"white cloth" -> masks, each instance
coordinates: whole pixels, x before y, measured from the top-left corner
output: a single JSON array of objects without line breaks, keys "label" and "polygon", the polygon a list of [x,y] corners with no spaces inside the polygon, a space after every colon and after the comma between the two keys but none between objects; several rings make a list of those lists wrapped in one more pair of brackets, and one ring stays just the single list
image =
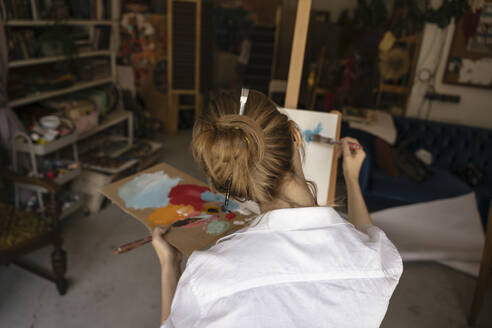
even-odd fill
[{"label": "white cloth", "polygon": [[274,210],[258,217],[249,227],[223,238],[207,251],[199,251],[192,254],[180,280],[172,304],[170,317],[161,327],[212,328],[271,327],[378,327],[385,315],[389,300],[402,274],[402,262],[399,253],[381,229],[371,225],[364,228],[365,233],[358,230],[329,207],[303,208]]},{"label": "white cloth", "polygon": [[350,128],[354,129],[358,129],[366,132],[376,136],[384,140],[393,146],[395,144],[397,137],[397,132],[396,128],[394,124],[393,117],[389,113],[377,110],[370,110],[370,112],[373,116],[374,119],[369,123],[349,122]]},{"label": "white cloth", "polygon": [[478,275],[479,265],[481,260],[485,237],[474,193],[470,193],[465,195],[452,198],[444,199],[392,208],[372,213],[371,216],[374,223],[383,229],[395,244],[405,261],[418,260],[434,260],[471,274]]}]

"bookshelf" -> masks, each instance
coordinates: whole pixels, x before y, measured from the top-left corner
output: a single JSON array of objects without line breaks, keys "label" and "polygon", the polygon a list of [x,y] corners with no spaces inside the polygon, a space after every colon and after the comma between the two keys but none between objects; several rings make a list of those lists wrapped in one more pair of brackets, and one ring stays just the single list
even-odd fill
[{"label": "bookshelf", "polygon": [[[8,65],[9,68],[13,68],[27,66],[38,65],[48,63],[65,60],[65,56],[52,56],[50,57],[36,58],[32,58],[16,60],[9,62]],[[111,50],[100,50],[96,51],[88,51],[77,54],[77,58],[88,58],[92,57],[111,56]]]},{"label": "bookshelf", "polygon": [[113,78],[109,77],[107,78],[97,79],[92,81],[86,82],[77,83],[70,87],[56,90],[52,91],[38,92],[32,95],[14,100],[8,103],[9,107],[15,107],[32,103],[63,95],[90,88],[94,87],[108,83],[113,82]]},{"label": "bookshelf", "polygon": [[[80,12],[73,8],[74,18],[67,18],[51,19],[47,16],[37,11],[44,0],[0,0],[0,14],[3,18],[5,27],[10,31],[7,38],[17,45],[19,40],[25,42],[20,56],[13,56],[9,59],[8,67],[11,72],[18,70],[19,74],[25,71],[34,73],[42,71],[34,66],[49,68],[59,62],[67,61],[67,56],[60,53],[54,53],[50,55],[40,49],[34,49],[34,42],[28,43],[32,40],[37,41],[38,36],[52,27],[62,27],[73,32],[70,36],[75,42],[78,49],[69,60],[76,61],[81,60],[88,61],[103,59],[107,61],[109,66],[108,74],[94,74],[87,78],[74,73],[75,80],[68,86],[47,90],[31,91],[27,93],[17,94],[17,98],[11,98],[7,105],[18,111],[22,111],[24,105],[28,105],[111,83],[117,85],[116,74],[116,54],[118,50],[119,34],[120,0],[80,0],[75,6],[86,6],[97,11],[87,11],[94,18],[81,17]],[[78,147],[79,142],[89,137],[126,121],[128,126],[128,137],[121,137],[129,140],[123,150],[128,149],[133,145],[133,117],[131,112],[126,111],[120,107],[109,114],[95,127],[87,131],[79,133],[75,131],[46,144],[37,144],[27,135],[18,136],[11,141],[14,152],[13,167],[17,170],[17,153],[30,154],[32,170],[34,174],[39,175],[36,159],[42,156],[58,157],[62,151],[72,148],[73,157],[70,161],[79,164],[77,169],[69,172],[54,180],[61,185],[69,183],[80,175],[82,166],[79,160]],[[68,208],[63,209],[62,218],[81,208],[83,204],[83,194],[78,201],[74,203]],[[105,30],[106,36],[104,47],[100,47],[98,32]],[[43,190],[36,190],[37,195],[40,206],[44,208],[42,197]],[[82,30],[88,37],[81,40],[74,36]],[[20,185],[15,185],[16,204],[18,199]],[[26,6],[12,10],[12,4]],[[62,1],[58,3],[76,3],[77,1],[66,2]],[[14,15],[16,10],[22,15]],[[16,35],[23,35],[19,39]],[[48,3],[56,3],[52,0]]]},{"label": "bookshelf", "polygon": [[[0,14],[3,18],[5,26],[9,29],[9,33],[15,47],[21,47],[21,52],[18,48],[13,52],[18,56],[11,56],[8,63],[9,69],[26,68],[32,66],[50,64],[67,60],[66,55],[42,55],[40,49],[33,50],[33,42],[29,42],[37,37],[42,29],[53,27],[83,27],[90,37],[86,42],[85,47],[76,41],[76,45],[81,50],[73,54],[72,60],[99,58],[108,58],[110,67],[108,77],[97,77],[92,80],[76,81],[71,86],[53,90],[34,92],[15,98],[10,97],[9,107],[17,107],[98,86],[107,83],[116,83],[116,54],[119,41],[119,32],[120,0],[85,0],[72,1],[73,19],[64,15],[63,18],[51,19],[49,12],[54,8],[46,8],[48,3],[54,6],[55,1],[37,0],[6,0],[0,3]],[[102,33],[100,29],[106,29],[105,35],[109,47],[98,48],[99,39],[93,36]],[[38,35],[34,36],[34,32],[29,32],[18,38],[25,30],[32,31],[37,31]],[[87,9],[84,14],[79,13],[81,6]],[[80,17],[84,15],[92,16],[94,18]]]},{"label": "bookshelf", "polygon": [[44,26],[57,24],[61,24],[75,26],[91,26],[102,25],[111,26],[113,22],[110,20],[81,20],[77,19],[57,20],[37,20],[17,19],[9,20],[5,22],[5,26],[16,27],[23,27],[40,26]]}]

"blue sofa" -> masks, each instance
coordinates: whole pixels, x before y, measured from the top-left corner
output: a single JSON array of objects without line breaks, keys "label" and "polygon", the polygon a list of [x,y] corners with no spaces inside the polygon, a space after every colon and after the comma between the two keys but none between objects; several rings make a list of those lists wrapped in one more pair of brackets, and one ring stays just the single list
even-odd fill
[{"label": "blue sofa", "polygon": [[[398,116],[393,116],[397,132],[397,144],[402,141],[413,139],[409,146],[411,150],[425,149],[432,153],[433,160],[430,168],[433,174],[426,181],[419,183],[404,176],[394,178],[377,168],[374,161],[373,136],[360,130],[352,129],[346,123],[342,124],[341,135],[355,137],[360,141],[367,153],[367,157],[361,170],[360,181],[363,193],[370,211],[374,211],[399,206],[459,196],[473,191],[476,195],[478,207],[484,226],[492,194],[492,130],[471,127],[423,120]],[[486,173],[485,181],[475,187],[471,187],[453,174],[451,170],[468,163],[473,163]]]}]

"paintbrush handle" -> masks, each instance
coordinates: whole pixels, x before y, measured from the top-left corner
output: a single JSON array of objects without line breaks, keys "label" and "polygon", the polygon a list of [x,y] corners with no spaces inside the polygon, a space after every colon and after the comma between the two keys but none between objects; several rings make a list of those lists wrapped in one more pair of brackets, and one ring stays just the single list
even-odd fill
[{"label": "paintbrush handle", "polygon": [[[334,139],[329,137],[325,137],[318,134],[315,134],[311,136],[311,140],[315,142],[320,142],[332,145],[343,145],[343,141]],[[358,144],[350,141],[347,141],[349,145],[350,150],[354,151],[359,149],[362,147]]]},{"label": "paintbrush handle", "polygon": [[145,238],[131,242],[121,246],[114,250],[114,254],[121,254],[129,251],[139,247],[143,245],[152,241],[152,236],[147,236]]},{"label": "paintbrush handle", "polygon": [[[130,251],[152,241],[152,236],[148,236],[144,238],[134,241],[121,246],[114,250],[114,254],[121,254]],[[194,218],[189,218],[182,220],[174,222],[170,227],[180,227],[196,221],[201,220],[204,218],[202,217],[192,217]],[[164,232],[163,237],[165,234]]]}]

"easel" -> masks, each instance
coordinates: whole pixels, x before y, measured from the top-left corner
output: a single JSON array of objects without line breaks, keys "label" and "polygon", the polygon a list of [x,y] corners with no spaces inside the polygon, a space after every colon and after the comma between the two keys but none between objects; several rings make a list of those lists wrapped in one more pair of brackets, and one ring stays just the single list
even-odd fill
[{"label": "easel", "polygon": [[[305,51],[312,0],[299,0],[298,3],[294,34],[290,62],[285,102],[285,108],[297,108],[300,88]],[[328,195],[328,203],[333,202],[335,197],[335,191],[337,171],[337,166],[338,162],[335,155],[333,156],[330,183]],[[336,112],[339,118],[335,139],[339,139],[340,135],[340,130],[341,114]]]},{"label": "easel", "polygon": [[312,89],[309,106],[309,109],[314,110],[316,105],[316,101],[319,96],[327,93],[328,89],[324,88],[320,88],[319,85],[323,71],[323,68],[325,64],[326,60],[326,48],[324,45],[321,51],[320,56],[316,64],[316,66],[314,72],[314,83]]}]

